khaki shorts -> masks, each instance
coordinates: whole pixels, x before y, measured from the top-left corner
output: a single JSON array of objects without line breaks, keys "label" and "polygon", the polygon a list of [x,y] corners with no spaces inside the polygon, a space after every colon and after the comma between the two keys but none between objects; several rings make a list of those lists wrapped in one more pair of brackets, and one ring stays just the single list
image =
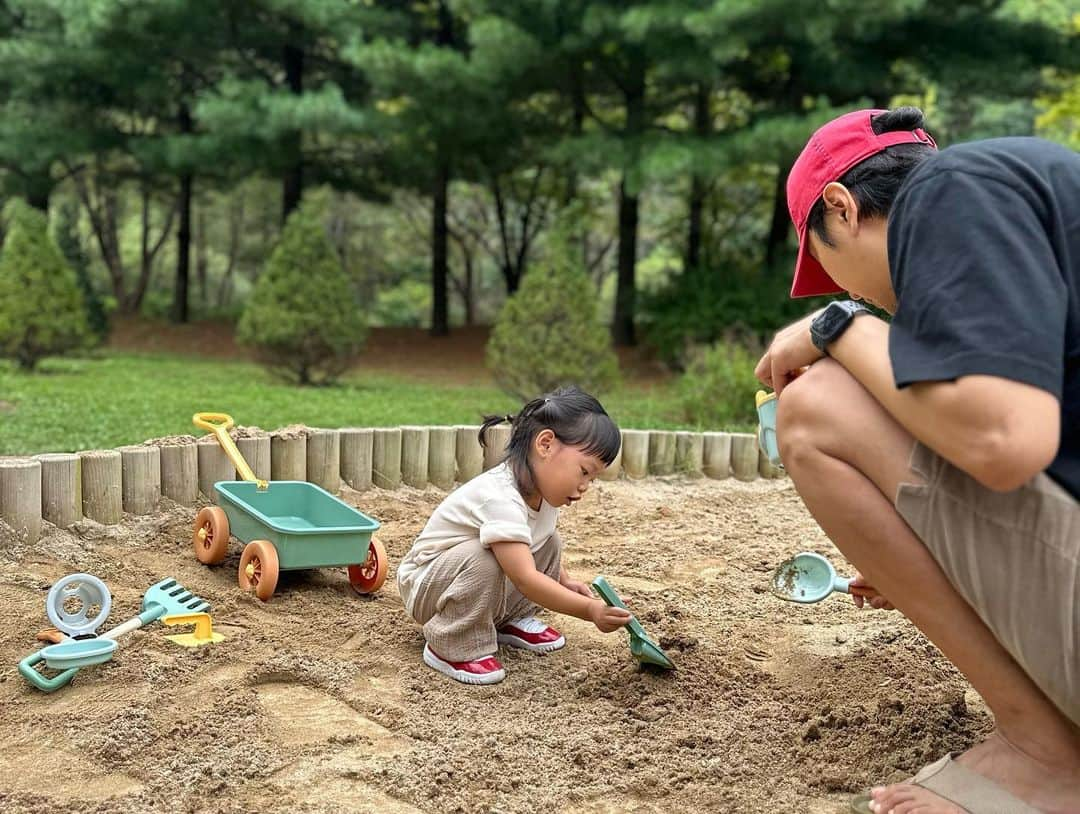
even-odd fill
[{"label": "khaki shorts", "polygon": [[1043,472],[1014,492],[1002,493],[991,491],[917,441],[912,453],[910,468],[925,479],[925,485],[900,484],[895,502],[899,513],[928,548],[953,585],[1035,683],[1071,721],[1080,724],[1080,503]]}]

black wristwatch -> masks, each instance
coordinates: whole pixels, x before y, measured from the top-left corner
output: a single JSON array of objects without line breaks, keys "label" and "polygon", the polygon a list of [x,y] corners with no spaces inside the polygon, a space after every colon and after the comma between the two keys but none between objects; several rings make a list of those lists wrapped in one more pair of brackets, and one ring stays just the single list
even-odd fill
[{"label": "black wristwatch", "polygon": [[823,354],[828,355],[828,346],[839,338],[856,316],[862,313],[872,313],[870,309],[858,301],[847,300],[832,302],[813,319],[810,328],[811,341]]}]

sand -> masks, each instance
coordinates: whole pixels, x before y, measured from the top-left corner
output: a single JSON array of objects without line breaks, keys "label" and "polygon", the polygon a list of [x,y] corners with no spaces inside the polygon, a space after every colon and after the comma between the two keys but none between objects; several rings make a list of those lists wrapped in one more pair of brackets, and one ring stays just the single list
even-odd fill
[{"label": "sand", "polygon": [[[192,556],[190,538],[195,509],[170,504],[159,514],[107,528],[87,521],[70,531],[51,530],[32,550],[0,530],[0,598],[7,622],[0,635],[0,770],[0,812],[21,812],[536,812],[844,812],[850,795],[873,782],[898,778],[946,752],[964,749],[988,731],[991,722],[980,700],[944,658],[898,614],[856,609],[840,595],[815,606],[785,605],[768,592],[773,566],[800,549],[816,550],[843,564],[786,481],[650,480],[599,484],[560,521],[571,574],[583,579],[604,573],[679,667],[670,675],[642,669],[631,658],[624,633],[605,635],[578,619],[551,617],[567,636],[567,648],[546,656],[502,650],[509,678],[493,688],[464,688],[421,664],[421,633],[406,619],[391,576],[378,596],[363,598],[350,591],[343,568],[286,573],[268,605],[238,591],[235,575],[241,545],[234,539],[224,565],[204,567]],[[52,581],[81,569],[103,578],[114,594],[110,626],[136,614],[143,589],[170,575],[213,603],[215,628],[228,639],[195,651],[173,645],[160,624],[126,636],[111,663],[85,669],[72,685],[50,696],[31,688],[15,671],[17,660],[36,649],[33,634],[47,625],[43,600]],[[384,523],[378,535],[396,563],[444,493],[404,489],[346,493],[345,498]]]}]

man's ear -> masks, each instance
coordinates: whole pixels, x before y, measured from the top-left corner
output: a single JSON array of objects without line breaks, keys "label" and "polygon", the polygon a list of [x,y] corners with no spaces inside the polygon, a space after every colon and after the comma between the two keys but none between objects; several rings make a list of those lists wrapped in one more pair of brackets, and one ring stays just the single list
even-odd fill
[{"label": "man's ear", "polygon": [[859,216],[858,205],[850,191],[843,185],[838,182],[830,182],[823,191],[822,196],[826,209],[826,214],[832,214],[836,215],[841,224],[845,225],[847,229],[857,233],[859,225]]}]

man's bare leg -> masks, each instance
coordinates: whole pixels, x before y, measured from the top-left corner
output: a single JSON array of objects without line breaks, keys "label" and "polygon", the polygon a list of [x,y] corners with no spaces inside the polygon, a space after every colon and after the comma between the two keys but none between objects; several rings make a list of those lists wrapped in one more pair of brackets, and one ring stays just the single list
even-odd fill
[{"label": "man's bare leg", "polygon": [[[927,549],[894,508],[898,485],[922,481],[908,466],[914,440],[838,363],[823,359],[785,389],[778,404],[778,437],[785,466],[805,503],[826,534],[865,577],[924,633],[969,680],[995,715],[998,734],[961,756],[960,761],[1042,811],[1080,812],[1080,729],[1063,716],[1010,656],[963,598],[957,593]],[[956,812],[956,807],[922,789],[891,787],[878,795],[880,812]]]}]

